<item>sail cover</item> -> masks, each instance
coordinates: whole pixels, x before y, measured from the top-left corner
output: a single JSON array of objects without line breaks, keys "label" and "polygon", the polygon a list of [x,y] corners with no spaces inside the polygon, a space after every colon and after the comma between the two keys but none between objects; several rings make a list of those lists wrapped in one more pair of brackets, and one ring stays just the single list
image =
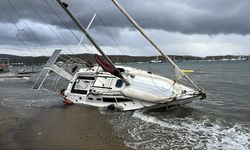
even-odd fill
[{"label": "sail cover", "polygon": [[159,76],[138,71],[139,72],[134,72],[135,77],[129,80],[130,84],[129,86],[124,87],[121,91],[122,94],[126,97],[132,98],[133,99],[137,99],[150,102],[158,103],[162,103],[170,101],[177,95],[181,93],[181,90],[179,86],[172,81],[168,79]]},{"label": "sail cover", "polygon": [[103,70],[112,74],[113,74],[114,69],[113,68],[112,66],[99,56],[100,55],[95,54],[95,59],[98,64],[103,68]]},{"label": "sail cover", "polygon": [[111,74],[116,76],[120,78],[122,78],[122,76],[119,70],[113,67],[112,66],[112,65],[108,63],[98,55],[96,53],[95,55],[95,59],[97,63],[101,66],[104,71],[111,73]]}]

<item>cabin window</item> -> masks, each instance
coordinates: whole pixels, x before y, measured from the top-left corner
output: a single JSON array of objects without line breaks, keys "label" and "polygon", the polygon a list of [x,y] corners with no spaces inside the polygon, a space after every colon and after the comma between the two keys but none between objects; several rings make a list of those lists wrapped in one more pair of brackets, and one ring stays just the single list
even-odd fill
[{"label": "cabin window", "polygon": [[87,94],[87,90],[78,90],[72,89],[71,92],[72,93],[80,94],[85,95]]},{"label": "cabin window", "polygon": [[94,99],[90,97],[87,99],[92,100]]},{"label": "cabin window", "polygon": [[131,102],[132,100],[124,98],[117,98],[117,102]]},{"label": "cabin window", "polygon": [[115,86],[117,88],[121,88],[123,84],[123,81],[120,79],[118,79]]},{"label": "cabin window", "polygon": [[80,76],[76,79],[87,80],[95,80],[95,78],[93,77],[84,76]]},{"label": "cabin window", "polygon": [[111,98],[105,97],[103,98],[103,102],[116,102],[115,98]]},{"label": "cabin window", "polygon": [[88,85],[86,84],[84,80],[81,80],[77,79],[74,83],[71,90],[71,93],[81,94],[86,95],[87,94],[87,90],[86,89]]}]

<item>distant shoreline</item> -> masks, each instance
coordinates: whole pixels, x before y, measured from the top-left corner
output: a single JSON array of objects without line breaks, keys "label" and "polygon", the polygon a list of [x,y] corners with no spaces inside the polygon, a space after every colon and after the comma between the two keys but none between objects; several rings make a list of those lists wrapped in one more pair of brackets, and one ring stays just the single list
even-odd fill
[{"label": "distant shoreline", "polygon": [[[221,60],[219,61],[236,60],[250,60],[250,55],[235,55],[215,56],[208,56],[204,57],[192,56],[185,55],[183,56],[177,55],[169,55],[169,56],[172,60],[176,62],[189,61],[216,61]],[[36,57],[28,56],[20,56],[14,55],[0,54],[0,58],[5,58],[9,59],[10,63],[10,65],[18,66],[27,65],[38,65],[45,64],[49,57],[50,56],[40,56]],[[115,63],[139,62],[149,62],[156,59],[156,56],[138,56],[118,55],[109,55],[109,58]],[[68,56],[81,59],[82,60],[89,62],[94,62],[94,54],[85,53],[85,54],[65,55],[60,55],[63,57],[68,57]],[[163,57],[158,55],[158,59],[164,62],[165,61]],[[61,57],[57,60],[62,62],[64,61]]]}]

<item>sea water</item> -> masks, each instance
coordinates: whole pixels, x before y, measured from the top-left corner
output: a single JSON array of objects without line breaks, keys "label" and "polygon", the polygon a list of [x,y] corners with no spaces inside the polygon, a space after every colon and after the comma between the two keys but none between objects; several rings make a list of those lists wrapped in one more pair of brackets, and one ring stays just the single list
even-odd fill
[{"label": "sea water", "polygon": [[[178,63],[181,69],[191,69],[195,72],[187,75],[201,87],[205,89],[207,96],[206,100],[197,100],[185,106],[170,109],[146,110],[141,110],[125,112],[113,112],[100,110],[108,119],[115,131],[124,141],[127,146],[136,149],[206,149],[245,150],[250,149],[250,61],[234,61],[218,62],[182,62]],[[48,93],[44,90],[35,92],[27,89],[33,84],[30,80],[24,79],[1,79],[1,84],[4,83],[4,86],[12,86],[16,84],[23,84],[23,89],[12,87],[13,91],[9,91],[1,94],[5,98],[1,101],[1,105],[5,107],[10,107],[15,109],[20,108],[40,108],[53,109],[58,106],[62,105],[61,100],[56,94]],[[148,70],[158,74],[171,77],[173,72],[169,71],[169,65],[165,63],[152,64],[148,63],[137,64],[136,63],[126,65]],[[43,88],[50,89],[52,81],[54,81],[54,76],[48,77]],[[62,106],[58,108],[64,109]],[[7,83],[14,82],[11,84]]]},{"label": "sea water", "polygon": [[[207,96],[206,100],[198,100],[188,105],[168,110],[164,109],[151,111],[145,110],[138,110],[133,112],[119,113],[107,113],[110,117],[110,121],[121,137],[125,139],[126,145],[132,148],[139,149],[207,149],[212,150],[216,149],[235,150],[245,150],[250,149],[250,65],[250,61],[233,61],[221,62],[218,61],[214,62],[182,62],[178,64],[182,69],[190,69],[194,70],[194,73],[189,74],[189,77],[201,87],[205,89]],[[163,75],[164,75],[164,64],[158,63],[160,64],[130,64],[131,66],[135,66],[143,69],[148,68]]]}]

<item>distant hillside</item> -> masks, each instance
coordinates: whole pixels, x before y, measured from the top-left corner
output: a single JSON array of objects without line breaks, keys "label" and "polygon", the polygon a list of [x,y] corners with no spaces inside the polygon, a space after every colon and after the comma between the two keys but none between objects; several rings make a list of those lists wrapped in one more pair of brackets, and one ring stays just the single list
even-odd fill
[{"label": "distant hillside", "polygon": [[226,55],[224,56],[209,56],[205,57],[205,60],[225,60],[226,59],[231,60],[235,59],[235,60],[239,59],[238,60],[242,59],[249,60],[250,56],[249,54],[249,56],[241,55]]},{"label": "distant hillside", "polygon": [[18,57],[18,56],[6,54],[0,54],[0,58],[9,58],[7,59],[14,57]]},{"label": "distant hillside", "polygon": [[[4,54],[0,54],[0,58],[8,58],[10,63],[13,65],[17,65],[18,63],[22,65],[38,65],[45,64],[49,57],[47,56],[32,57],[30,56],[20,56]],[[233,59],[238,59],[240,58],[249,59],[249,56],[237,56],[233,55],[219,56],[208,56],[204,58],[200,57],[190,56],[184,56],[170,55],[169,57],[174,61],[178,62],[181,61],[190,61],[209,60],[214,60]],[[156,56],[138,56],[118,55],[110,55],[109,57],[114,63],[119,62],[119,63],[132,62],[149,62],[152,60],[156,59]],[[67,55],[60,55],[62,56],[56,61],[66,61],[61,57],[65,58],[68,58],[68,56],[81,59],[82,60],[91,62],[95,62],[94,58],[94,54],[90,54],[86,53],[85,54]],[[161,56],[158,57],[158,58],[163,61],[164,61],[163,57]]]},{"label": "distant hillside", "polygon": [[[20,63],[24,65],[38,65],[46,63],[49,57],[45,56],[34,57],[28,56],[18,56],[14,55],[0,54],[0,58],[8,58],[11,64],[16,64]],[[118,55],[110,55],[109,57],[112,61],[116,63],[117,62],[121,63],[128,62],[149,62],[152,60],[156,59],[156,56],[136,56]],[[94,62],[94,54],[90,54],[86,53],[85,54],[67,55],[61,55],[62,57],[67,58],[67,56],[78,58],[85,61]],[[196,60],[200,60],[202,59],[201,57],[185,56],[171,56],[169,57],[175,61],[185,61]],[[159,59],[163,61],[164,60],[162,56],[159,56]],[[58,61],[65,61],[61,58],[59,58]]]},{"label": "distant hillside", "polygon": [[43,64],[47,61],[48,57],[42,56],[38,57],[24,56],[9,55],[7,54],[0,54],[0,58],[5,58],[9,59],[10,64],[16,64],[20,63],[25,65],[29,65],[36,64],[34,65]]}]

